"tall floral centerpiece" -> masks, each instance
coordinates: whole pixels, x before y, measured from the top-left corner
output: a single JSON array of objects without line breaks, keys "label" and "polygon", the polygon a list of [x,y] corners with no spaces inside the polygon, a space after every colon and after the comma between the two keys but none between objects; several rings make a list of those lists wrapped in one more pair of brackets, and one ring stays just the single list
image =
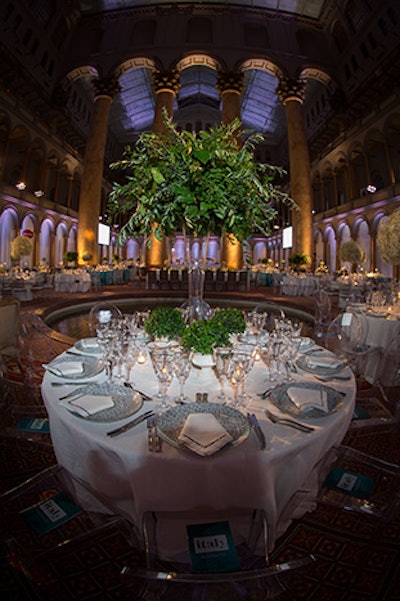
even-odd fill
[{"label": "tall floral centerpiece", "polygon": [[195,261],[191,255],[190,238],[205,238],[207,246],[210,235],[226,235],[242,243],[250,234],[257,232],[266,235],[271,234],[271,225],[277,214],[276,207],[279,202],[289,202],[294,207],[293,201],[275,185],[275,180],[283,173],[280,168],[262,164],[256,164],[253,156],[255,144],[263,140],[262,134],[254,133],[245,136],[238,119],[229,124],[216,125],[209,130],[196,133],[178,130],[170,118],[165,116],[166,131],[162,133],[142,133],[134,146],[126,148],[123,159],[111,164],[111,168],[119,171],[124,178],[122,183],[115,183],[109,198],[109,211],[115,217],[122,216],[127,221],[120,231],[119,241],[122,245],[130,237],[144,235],[150,238],[153,233],[160,241],[163,236],[173,236],[178,232],[183,232],[185,240],[186,256],[185,261],[190,273],[189,290],[192,286],[189,300],[194,318],[201,317],[202,272],[204,268],[200,260]]},{"label": "tall floral centerpiece", "polygon": [[32,242],[30,239],[22,235],[20,235],[13,240],[11,244],[11,261],[16,264],[21,258],[21,257],[30,255],[33,247]]},{"label": "tall floral centerpiece", "polygon": [[395,265],[400,264],[400,210],[396,210],[385,220],[380,222],[377,234],[377,247],[383,259],[388,263]]},{"label": "tall floral centerpiece", "polygon": [[352,240],[348,240],[341,245],[339,255],[340,260],[345,263],[351,263],[353,271],[356,271],[357,266],[361,263],[365,261],[365,255],[364,251],[358,243]]}]

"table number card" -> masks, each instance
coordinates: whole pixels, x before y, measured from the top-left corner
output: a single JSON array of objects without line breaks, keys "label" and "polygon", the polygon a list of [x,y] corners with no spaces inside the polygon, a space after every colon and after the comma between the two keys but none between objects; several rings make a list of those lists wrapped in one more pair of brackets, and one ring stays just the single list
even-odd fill
[{"label": "table number card", "polygon": [[45,534],[58,527],[80,513],[83,510],[77,505],[63,492],[59,492],[45,500],[20,512],[23,517],[38,536]]},{"label": "table number card", "polygon": [[370,477],[364,476],[360,474],[345,470],[341,468],[334,467],[330,472],[325,480],[324,485],[327,487],[361,499],[369,499],[373,491],[375,484],[375,480]]},{"label": "table number card", "polygon": [[229,522],[224,521],[204,524],[190,525],[187,526],[187,531],[189,542],[189,547],[192,563],[192,568],[194,572],[201,573],[207,572],[214,573],[234,571],[239,569],[240,565],[230,528]]},{"label": "table number card", "polygon": [[17,424],[17,430],[30,432],[45,433],[49,433],[50,431],[49,424],[49,420],[46,418],[35,418],[25,417],[20,420]]}]

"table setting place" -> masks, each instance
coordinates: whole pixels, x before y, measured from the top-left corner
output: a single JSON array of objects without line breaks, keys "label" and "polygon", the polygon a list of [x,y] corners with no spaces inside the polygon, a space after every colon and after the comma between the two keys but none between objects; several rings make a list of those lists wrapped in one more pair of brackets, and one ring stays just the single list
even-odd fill
[{"label": "table setting place", "polygon": [[[162,341],[149,338],[143,329],[143,316],[139,319],[134,316],[114,317],[109,324],[98,324],[95,336],[79,340],[68,350],[45,366],[45,379],[62,407],[75,418],[104,426],[98,433],[111,440],[145,433],[149,452],[161,453],[166,447],[201,457],[207,457],[227,451],[244,443],[252,432],[259,450],[268,451],[270,435],[278,428],[285,428],[290,436],[312,435],[323,424],[323,420],[341,410],[346,392],[337,387],[351,381],[352,373],[345,361],[318,345],[311,339],[301,335],[301,325],[282,316],[271,321],[268,314],[257,313],[246,317],[244,330],[235,336],[230,346],[213,346],[210,361],[203,366],[194,357],[194,353],[177,340]],[[144,423],[144,429],[136,427]]]}]

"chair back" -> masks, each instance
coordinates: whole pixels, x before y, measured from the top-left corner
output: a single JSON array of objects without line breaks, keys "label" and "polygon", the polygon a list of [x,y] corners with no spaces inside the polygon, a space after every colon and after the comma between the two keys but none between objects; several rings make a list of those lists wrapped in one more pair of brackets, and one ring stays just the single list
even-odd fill
[{"label": "chair back", "polygon": [[0,354],[6,357],[18,357],[18,340],[20,316],[20,301],[15,298],[7,298],[0,301]]}]

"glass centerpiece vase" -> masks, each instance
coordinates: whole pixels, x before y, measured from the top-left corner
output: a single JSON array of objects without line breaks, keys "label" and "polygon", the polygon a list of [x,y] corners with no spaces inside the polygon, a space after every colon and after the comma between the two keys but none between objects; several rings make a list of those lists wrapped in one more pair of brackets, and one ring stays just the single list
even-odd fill
[{"label": "glass centerpiece vase", "polygon": [[203,252],[202,246],[203,240],[199,238],[188,236],[184,230],[185,260],[185,265],[188,275],[188,299],[183,303],[182,308],[186,310],[189,323],[202,319],[207,319],[211,316],[212,312],[210,305],[204,301],[204,286],[206,261],[209,233],[205,239],[205,252]]}]

